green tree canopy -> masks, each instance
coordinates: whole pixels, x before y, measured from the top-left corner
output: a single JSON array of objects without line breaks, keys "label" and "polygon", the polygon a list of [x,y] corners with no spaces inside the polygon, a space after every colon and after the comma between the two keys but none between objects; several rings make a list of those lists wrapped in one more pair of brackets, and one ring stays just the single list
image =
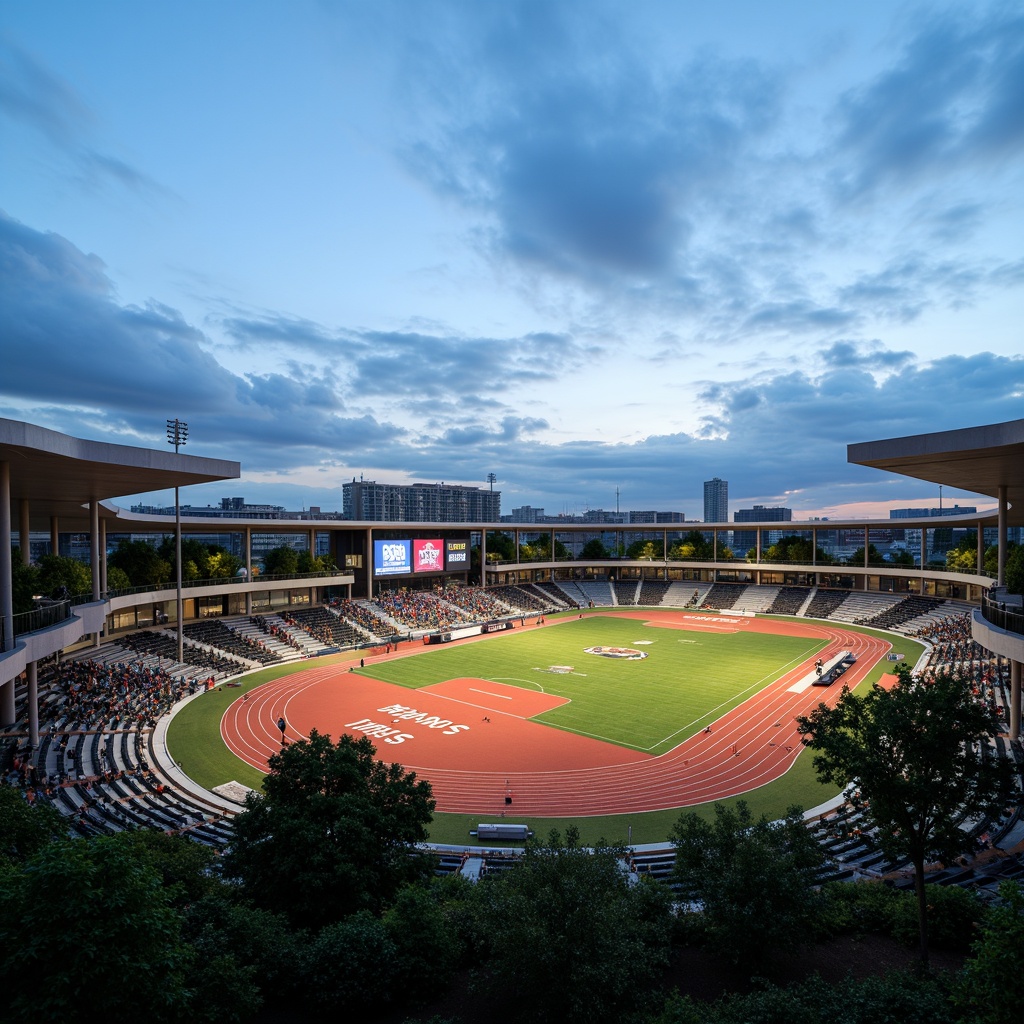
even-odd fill
[{"label": "green tree canopy", "polygon": [[704,925],[713,948],[752,973],[771,965],[776,958],[796,950],[807,937],[819,902],[812,888],[823,857],[819,844],[805,827],[799,807],[790,808],[784,820],[773,823],[763,816],[755,822],[746,801],[738,801],[734,808],[716,803],[714,819],[710,821],[693,812],[682,813],[669,836],[676,849],[675,875],[685,899],[701,904]]},{"label": "green tree canopy", "polygon": [[591,851],[580,846],[575,828],[568,829],[564,840],[554,831],[546,843],[530,841],[523,863],[476,888],[480,928],[491,950],[485,964],[497,998],[503,996],[503,1012],[528,1021],[587,1022],[618,1021],[634,1009],[657,972],[666,964],[671,931],[670,892],[656,883],[641,881],[634,885],[620,867],[622,850],[603,848]]},{"label": "green tree canopy", "polygon": [[1011,545],[1007,553],[1005,567],[1005,583],[1009,592],[1017,594],[1024,594],[1024,545]]},{"label": "green tree canopy", "polygon": [[108,565],[121,569],[129,578],[132,586],[148,586],[168,583],[174,575],[173,563],[161,557],[156,548],[145,540],[122,540],[108,558]]},{"label": "green tree canopy", "polygon": [[814,751],[814,766],[821,781],[851,787],[853,801],[863,815],[862,831],[890,860],[909,858],[914,867],[919,917],[920,951],[924,964],[928,957],[927,906],[924,876],[924,864],[935,857],[947,862],[969,849],[972,839],[961,826],[965,818],[998,815],[1015,794],[1014,765],[990,752],[989,740],[999,729],[994,712],[973,694],[971,680],[943,672],[931,682],[913,678],[907,666],[897,666],[898,682],[887,690],[876,684],[861,698],[845,688],[835,708],[822,703],[809,715],[797,720],[804,744]]},{"label": "green tree canopy", "polygon": [[593,538],[584,544],[579,555],[579,560],[603,560],[610,558],[610,552],[599,538]]},{"label": "green tree canopy", "polygon": [[498,532],[488,532],[486,540],[487,556],[488,563],[495,562],[512,562],[516,556],[515,545],[512,537],[506,533]]},{"label": "green tree canopy", "polygon": [[308,740],[293,742],[271,757],[262,795],[252,794],[234,824],[234,841],[225,861],[225,873],[241,882],[243,892],[258,906],[286,915],[297,926],[320,927],[364,908],[378,914],[404,883],[429,873],[429,862],[414,855],[415,844],[425,841],[434,806],[430,785],[398,765],[377,761],[370,739],[343,735],[337,742],[313,729]]},{"label": "green tree canopy", "polygon": [[[868,565],[881,567],[887,564],[881,553],[873,543],[869,543],[867,549]],[[846,564],[850,566],[864,566],[865,549],[862,545],[853,552],[847,560]]]},{"label": "green tree canopy", "polygon": [[650,540],[637,540],[630,544],[626,549],[626,556],[631,559],[636,560],[660,560],[664,558],[663,545]]},{"label": "green tree canopy", "polygon": [[[90,567],[77,559],[59,555],[47,554],[38,559],[39,583],[40,591],[46,594],[52,594],[62,588],[66,588],[69,594],[73,596],[92,592],[92,576]],[[108,567],[108,586],[109,584],[109,565]]]},{"label": "green tree canopy", "polygon": [[0,981],[5,993],[5,1021],[33,1023],[43,1020],[64,1022],[95,1021],[98,1007],[109,1020],[179,1021],[190,1017],[187,973],[193,955],[181,936],[181,917],[171,906],[158,873],[138,858],[120,836],[49,843],[18,869],[0,873]]},{"label": "green tree canopy", "polygon": [[32,610],[35,605],[34,600],[35,596],[40,593],[39,573],[36,567],[32,565],[25,565],[22,561],[20,548],[16,547],[12,549],[12,568],[13,610],[16,615]]},{"label": "green tree canopy", "polygon": [[299,571],[299,553],[288,546],[279,546],[266,552],[263,559],[264,573],[270,575],[296,575]]}]

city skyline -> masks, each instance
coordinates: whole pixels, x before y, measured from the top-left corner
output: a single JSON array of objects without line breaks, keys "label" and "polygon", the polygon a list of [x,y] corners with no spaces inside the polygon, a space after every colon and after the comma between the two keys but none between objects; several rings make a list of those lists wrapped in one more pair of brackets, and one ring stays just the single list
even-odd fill
[{"label": "city skyline", "polygon": [[[166,450],[165,419],[189,422],[188,453],[241,461],[243,478],[232,489],[252,503],[340,510],[347,480],[486,486],[493,472],[504,510],[670,509],[700,519],[703,480],[729,480],[731,506],[790,506],[796,519],[886,517],[889,507],[937,505],[937,487],[846,463],[846,444],[1024,418],[1024,133],[1020,118],[1024,17],[1012,3],[834,6],[730,1],[704,9],[659,2],[468,3],[248,3],[91,6],[11,0],[0,11],[0,353],[0,414],[80,436]],[[182,501],[215,505],[224,494],[216,486],[189,488]],[[991,497],[946,491],[945,502],[990,507]],[[164,504],[161,494],[126,498]]]}]

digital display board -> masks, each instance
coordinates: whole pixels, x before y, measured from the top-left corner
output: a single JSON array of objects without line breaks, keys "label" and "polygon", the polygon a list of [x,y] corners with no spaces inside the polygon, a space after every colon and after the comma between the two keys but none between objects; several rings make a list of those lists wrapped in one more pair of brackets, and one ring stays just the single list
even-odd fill
[{"label": "digital display board", "polygon": [[470,546],[468,538],[464,539],[449,539],[445,541],[445,568],[450,571],[468,571],[470,564]]},{"label": "digital display board", "polygon": [[440,539],[414,539],[412,543],[413,557],[413,572],[443,571],[444,567],[444,542]]},{"label": "digital display board", "polygon": [[413,541],[407,539],[403,540],[374,540],[374,576],[378,577],[395,575],[408,574],[412,572],[412,551]]}]

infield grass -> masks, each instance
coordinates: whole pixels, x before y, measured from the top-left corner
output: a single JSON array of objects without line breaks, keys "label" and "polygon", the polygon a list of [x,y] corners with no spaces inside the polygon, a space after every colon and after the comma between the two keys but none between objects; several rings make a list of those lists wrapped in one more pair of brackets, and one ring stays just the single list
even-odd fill
[{"label": "infield grass", "polygon": [[[825,647],[824,640],[742,632],[728,633],[699,632],[645,625],[642,621],[599,615],[510,632],[483,642],[438,649],[429,655],[378,663],[357,672],[391,683],[416,688],[455,678],[475,678],[531,689],[566,698],[571,702],[535,717],[536,722],[655,755],[668,751]],[[587,647],[623,647],[647,654],[642,660],[629,660],[584,653]]]}]

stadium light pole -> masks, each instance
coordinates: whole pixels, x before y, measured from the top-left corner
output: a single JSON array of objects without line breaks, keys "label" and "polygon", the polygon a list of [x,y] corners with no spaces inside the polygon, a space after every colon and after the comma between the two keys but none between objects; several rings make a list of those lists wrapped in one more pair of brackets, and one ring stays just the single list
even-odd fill
[{"label": "stadium light pole", "polygon": [[[181,521],[179,495],[179,486],[174,487],[175,497],[176,555],[176,614],[177,636],[177,661],[184,664],[183,649],[183,621]],[[176,455],[187,442],[188,424],[176,418],[167,420],[167,442],[173,444]]]}]

